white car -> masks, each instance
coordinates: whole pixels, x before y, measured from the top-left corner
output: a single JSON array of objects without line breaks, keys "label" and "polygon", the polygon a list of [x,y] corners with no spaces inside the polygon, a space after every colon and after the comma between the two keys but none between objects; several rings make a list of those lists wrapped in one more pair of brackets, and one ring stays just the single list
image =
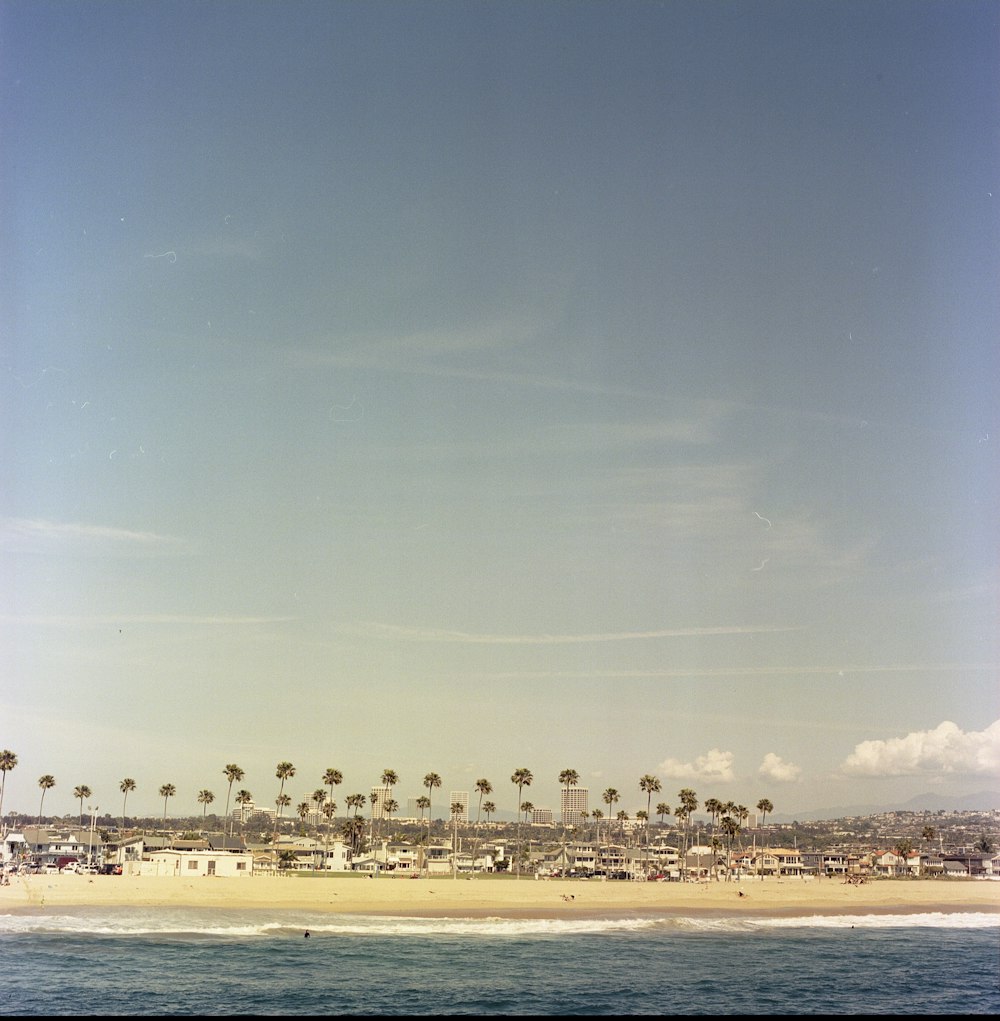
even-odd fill
[{"label": "white car", "polygon": [[61,872],[64,874],[78,873],[80,871],[80,867],[79,863],[68,863],[62,867]]},{"label": "white car", "polygon": [[56,864],[52,863],[49,863],[42,865],[39,871],[42,874],[59,874],[60,870]]}]

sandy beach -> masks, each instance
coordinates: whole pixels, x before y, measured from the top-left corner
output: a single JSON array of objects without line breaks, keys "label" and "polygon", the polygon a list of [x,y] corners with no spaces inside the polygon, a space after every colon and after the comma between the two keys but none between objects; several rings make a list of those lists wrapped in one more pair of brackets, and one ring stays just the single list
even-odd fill
[{"label": "sandy beach", "polygon": [[338,913],[434,917],[469,917],[548,918],[578,915],[685,914],[738,914],[773,916],[844,914],[952,912],[1000,912],[1000,882],[980,880],[875,880],[856,886],[835,878],[696,883],[633,882],[434,877],[417,879],[381,877],[373,879],[351,876],[257,876],[242,878],[127,877],[71,875],[15,876],[9,886],[0,887],[0,912],[11,913],[58,907],[128,906],[207,907],[226,909],[302,909]]}]

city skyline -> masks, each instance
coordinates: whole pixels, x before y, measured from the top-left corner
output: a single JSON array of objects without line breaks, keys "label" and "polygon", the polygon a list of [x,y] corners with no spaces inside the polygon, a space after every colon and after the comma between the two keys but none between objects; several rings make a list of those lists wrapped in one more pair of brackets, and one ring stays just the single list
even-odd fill
[{"label": "city skyline", "polygon": [[289,760],[307,790],[332,766],[344,772],[343,792],[369,792],[391,765],[400,805],[435,771],[434,808],[447,814],[447,793],[489,779],[500,811],[515,809],[514,769],[535,774],[522,799],[559,811],[561,769],[575,769],[592,798],[615,786],[629,814],[647,806],[637,781],[654,774],[672,808],[679,789],[751,806],[768,797],[780,814],[996,791],[1000,774],[1000,294],[1000,165],[995,132],[1000,53],[997,5],[976,0],[632,2],[394,2],[206,5],[2,0],[0,4],[0,217],[0,746],[16,753],[2,808],[34,816],[47,774],[46,812],[73,813],[73,787],[86,783],[103,810],[119,815],[121,779],[135,778],[129,813],[161,815],[160,785],[175,785],[170,811],[208,787],[225,804],[224,764],[238,762],[258,803],[274,804],[277,763]]}]

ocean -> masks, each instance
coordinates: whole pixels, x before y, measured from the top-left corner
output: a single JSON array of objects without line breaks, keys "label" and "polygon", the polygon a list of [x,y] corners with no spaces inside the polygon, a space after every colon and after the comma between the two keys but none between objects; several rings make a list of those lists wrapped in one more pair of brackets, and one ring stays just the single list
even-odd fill
[{"label": "ocean", "polygon": [[1000,1014],[1000,917],[994,914],[866,915],[775,919],[671,916],[544,920],[442,919],[332,915],[305,911],[91,908],[0,915],[0,1014],[7,1016],[78,1015],[379,1015],[537,1015]]}]

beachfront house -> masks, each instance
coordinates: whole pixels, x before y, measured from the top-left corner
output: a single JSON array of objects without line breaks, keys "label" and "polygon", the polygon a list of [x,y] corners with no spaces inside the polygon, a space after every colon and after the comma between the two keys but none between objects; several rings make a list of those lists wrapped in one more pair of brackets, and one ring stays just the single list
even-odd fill
[{"label": "beachfront house", "polygon": [[4,859],[15,852],[20,860],[30,859],[40,865],[53,864],[61,867],[67,863],[91,859],[95,861],[100,861],[104,845],[98,833],[89,829],[69,830],[34,826],[25,828],[21,834],[8,833],[4,840]]},{"label": "beachfront house", "polygon": [[150,851],[140,860],[130,860],[123,865],[123,875],[130,876],[217,877],[236,878],[250,876],[253,870],[253,858],[250,852],[199,850],[183,850],[171,848]]},{"label": "beachfront house", "polygon": [[871,869],[875,874],[885,876],[919,875],[921,863],[919,851],[913,851],[906,857],[901,856],[893,850],[873,851],[870,859]]}]

